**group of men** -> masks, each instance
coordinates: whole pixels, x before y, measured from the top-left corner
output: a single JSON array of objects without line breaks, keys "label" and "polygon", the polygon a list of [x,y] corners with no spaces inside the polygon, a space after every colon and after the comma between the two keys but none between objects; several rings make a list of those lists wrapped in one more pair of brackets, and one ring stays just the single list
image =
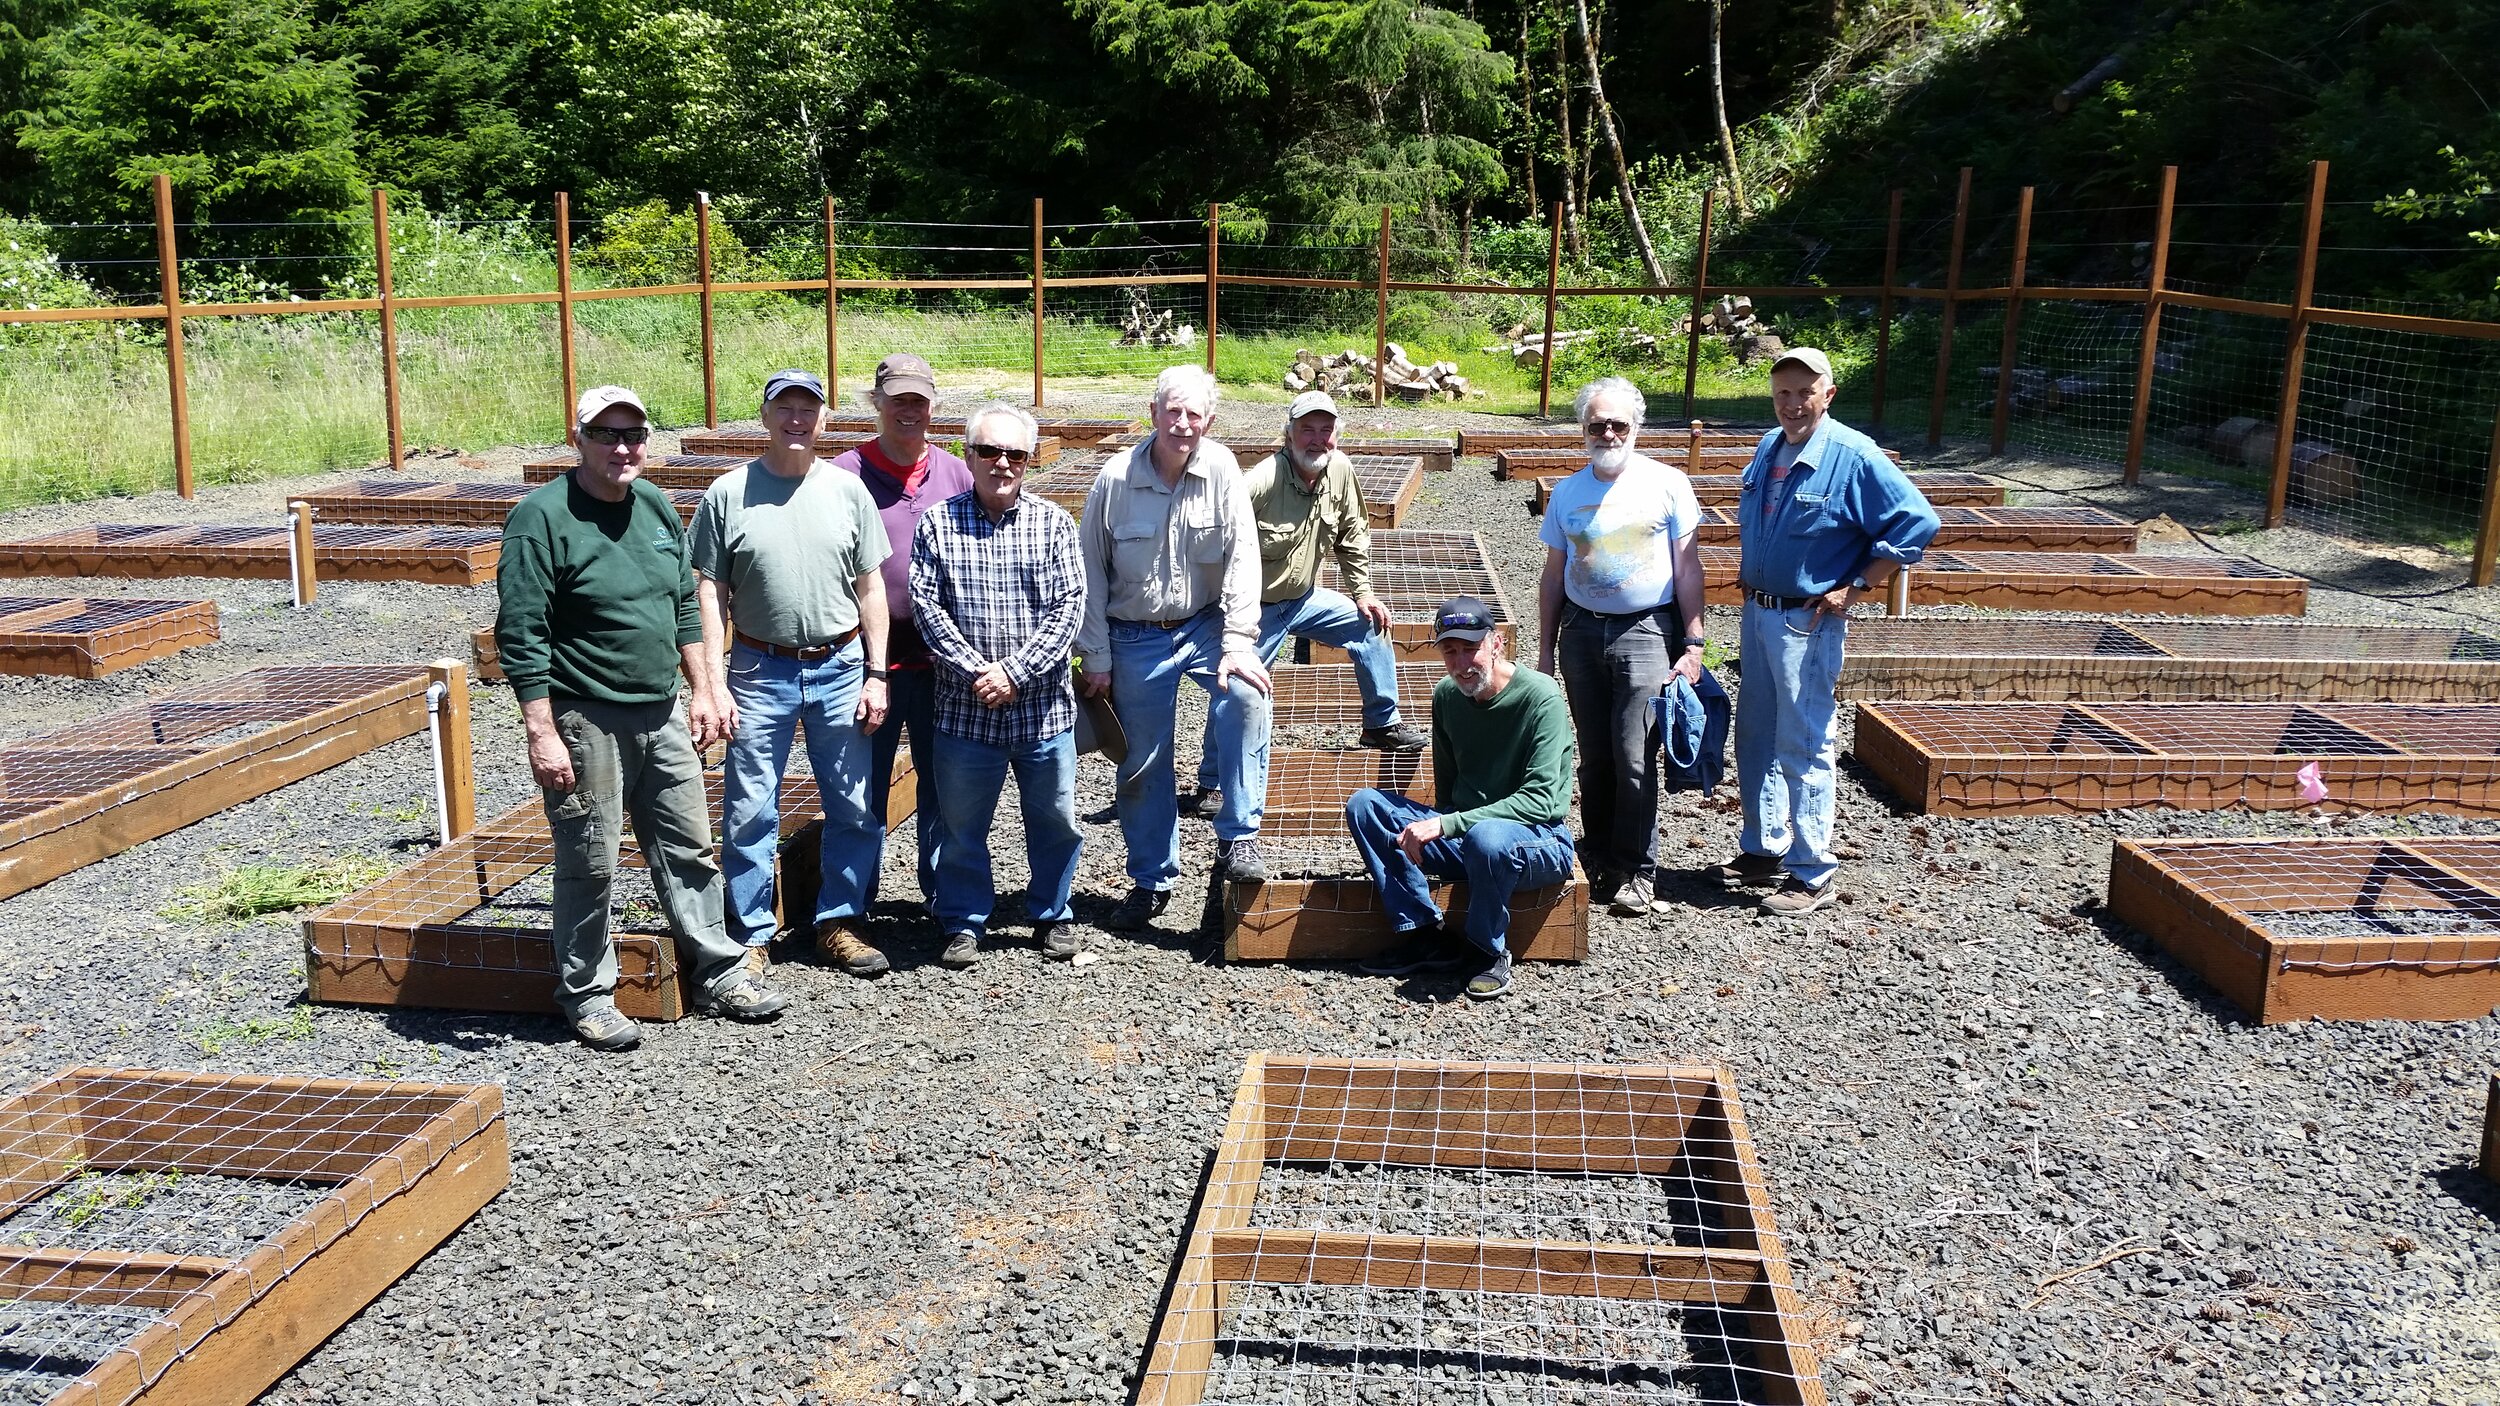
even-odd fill
[{"label": "group of men", "polygon": [[[1391,975],[1464,970],[1467,995],[1489,1000],[1509,990],[1511,896],[1565,880],[1584,857],[1598,898],[1626,915],[1663,910],[1655,857],[1660,690],[1699,675],[1705,636],[1695,497],[1683,473],[1634,452],[1645,407],[1630,383],[1601,380],[1577,400],[1591,462],[1557,489],[1546,520],[1537,668],[1515,661],[1509,632],[1480,599],[1445,601],[1433,623],[1442,664],[1427,735],[1400,716],[1389,612],[1370,590],[1366,511],[1329,396],[1306,392],[1287,408],[1281,449],[1246,470],[1209,432],[1217,385],[1198,367],[1168,368],[1154,384],[1149,434],[1101,465],[1078,517],[1024,490],[1040,427],[1023,408],[991,403],[965,420],[961,459],[930,440],[938,387],[924,360],[896,354],[875,371],[876,436],[826,463],[817,457],[828,397],[809,372],[777,372],[762,389],[763,454],[711,482],[690,528],[642,474],[652,419],[634,392],[609,385],[581,396],[575,470],[527,496],[507,521],[497,633],[555,842],[553,921],[558,1004],[586,1045],[631,1049],[640,1031],[618,1008],[608,900],[625,823],[630,822],[704,1013],[762,1021],[788,1004],[765,980],[774,932],[811,924],[819,956],[857,977],[889,969],[866,924],[883,860],[885,801],[904,734],[917,778],[916,877],[952,968],[975,964],[997,913],[989,836],[1007,775],[1017,780],[1029,872],[1026,911],[1045,957],[1077,954],[1071,897],[1081,839],[1074,806],[1078,696],[1105,700],[1122,742],[1115,805],[1130,884],[1105,926],[1138,931],[1164,912],[1180,869],[1175,717],[1184,677],[1210,698],[1191,810],[1212,819],[1221,876],[1258,881],[1271,726],[1271,667],[1293,637],[1343,648],[1355,666],[1366,747],[1432,753],[1435,801],[1365,789],[1345,809],[1397,941],[1365,970]],[[1772,371],[1780,423],[1746,469],[1743,656],[1759,685],[1740,690],[1737,754],[1748,806],[1739,854],[1715,872],[1729,886],[1777,886],[1764,906],[1795,915],[1828,903],[1836,679],[1848,604],[1918,557],[1937,520],[1872,442],[1830,420],[1831,370],[1818,352],[1793,351]],[[775,884],[785,819],[811,813],[789,759],[802,731],[821,834],[813,905]],[[725,742],[717,861],[699,753]],[[1432,877],[1465,879],[1468,911],[1444,915],[1431,896]],[[1576,852],[1568,822],[1575,750],[1586,840]]]}]

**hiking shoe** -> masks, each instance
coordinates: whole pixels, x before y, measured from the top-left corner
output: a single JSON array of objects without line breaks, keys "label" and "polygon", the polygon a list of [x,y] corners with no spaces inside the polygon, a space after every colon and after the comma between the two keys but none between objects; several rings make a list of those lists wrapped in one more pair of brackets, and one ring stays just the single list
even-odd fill
[{"label": "hiking shoe", "polygon": [[1219,844],[1218,869],[1228,880],[1263,883],[1268,877],[1268,869],[1256,837],[1251,836],[1235,841]]},{"label": "hiking shoe", "polygon": [[1775,892],[1761,898],[1760,905],[1763,910],[1777,916],[1788,917],[1803,917],[1830,905],[1837,900],[1836,876],[1826,879],[1820,886],[1810,886],[1791,875]]},{"label": "hiking shoe", "polygon": [[1423,750],[1430,742],[1427,734],[1402,722],[1381,727],[1363,729],[1359,739],[1359,746],[1395,752],[1417,752]]},{"label": "hiking shoe", "polygon": [[1504,951],[1493,955],[1490,961],[1465,984],[1464,991],[1469,998],[1480,1001],[1490,1001],[1507,993],[1512,987],[1512,963],[1508,952]]},{"label": "hiking shoe", "polygon": [[1178,799],[1179,814],[1184,817],[1211,820],[1220,810],[1222,802],[1222,792],[1216,788],[1194,787],[1191,791],[1181,795]]},{"label": "hiking shoe", "polygon": [[1628,877],[1619,871],[1599,870],[1593,873],[1590,879],[1590,897],[1592,903],[1601,906],[1611,904]]},{"label": "hiking shoe", "polygon": [[1624,878],[1613,897],[1609,901],[1609,911],[1619,916],[1640,917],[1667,912],[1671,905],[1657,896],[1652,886],[1652,880],[1646,875],[1635,873]]},{"label": "hiking shoe", "polygon": [[1782,861],[1776,856],[1758,855],[1740,850],[1733,860],[1710,866],[1706,873],[1725,889],[1766,888],[1779,886],[1783,875]]},{"label": "hiking shoe", "polygon": [[1036,938],[1042,957],[1055,961],[1071,961],[1079,951],[1081,933],[1075,923],[1068,921],[1036,923]]},{"label": "hiking shoe", "polygon": [[1443,925],[1409,930],[1387,951],[1358,963],[1358,969],[1366,975],[1389,977],[1446,973],[1457,970],[1469,963],[1475,950],[1465,938]]},{"label": "hiking shoe", "polygon": [[570,1023],[577,1038],[588,1047],[605,1052],[622,1052],[637,1047],[642,1039],[638,1024],[625,1016],[610,1004],[587,1009],[573,1016]]},{"label": "hiking shoe", "polygon": [[742,962],[742,969],[747,975],[759,978],[769,970],[772,964],[768,944],[755,944],[747,947]]},{"label": "hiking shoe", "polygon": [[1138,931],[1149,927],[1153,919],[1163,914],[1170,903],[1170,891],[1158,891],[1133,886],[1107,919],[1106,926],[1118,931]]},{"label": "hiking shoe", "polygon": [[697,1007],[700,1014],[746,1021],[764,1021],[778,1015],[789,1005],[787,994],[768,988],[750,974],[740,970]]},{"label": "hiking shoe", "polygon": [[945,966],[958,969],[971,967],[979,958],[979,936],[968,930],[959,930],[949,935],[939,960]]},{"label": "hiking shoe", "polygon": [[884,953],[866,941],[851,921],[843,919],[828,919],[818,925],[817,950],[820,957],[856,977],[867,978],[885,974],[890,968],[890,962]]}]

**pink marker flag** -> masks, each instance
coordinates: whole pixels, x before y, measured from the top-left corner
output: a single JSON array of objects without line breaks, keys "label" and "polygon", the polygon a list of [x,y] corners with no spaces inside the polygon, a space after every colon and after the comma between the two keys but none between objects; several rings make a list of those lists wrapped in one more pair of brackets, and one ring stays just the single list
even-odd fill
[{"label": "pink marker flag", "polygon": [[2320,774],[2320,763],[2312,762],[2299,769],[2296,775],[2299,787],[2299,797],[2303,803],[2315,805],[2328,799],[2328,789]]}]

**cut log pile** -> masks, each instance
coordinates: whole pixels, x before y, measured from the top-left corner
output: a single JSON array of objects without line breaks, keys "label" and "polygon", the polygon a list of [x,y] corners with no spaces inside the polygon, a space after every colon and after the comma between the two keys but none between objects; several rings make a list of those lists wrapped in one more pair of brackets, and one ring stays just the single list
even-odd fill
[{"label": "cut log pile", "polygon": [[[1787,343],[1757,316],[1749,297],[1721,297],[1702,317],[1702,332],[1724,338],[1740,365],[1778,356],[1787,350]],[[1632,324],[1616,328],[1589,328],[1557,330],[1550,341],[1557,350],[1585,344],[1616,361],[1653,360],[1662,356],[1661,337]],[[1515,366],[1530,370],[1541,366],[1549,346],[1545,334],[1528,330],[1525,324],[1515,324],[1504,333],[1500,344],[1481,348],[1487,353],[1509,354]],[[1678,318],[1669,335],[1680,339],[1689,332],[1689,320]]]},{"label": "cut log pile", "polygon": [[[2092,398],[2125,394],[2125,389],[2103,377],[2086,374],[2058,374],[2041,368],[2016,366],[2012,374],[2009,408],[2013,413],[2052,413],[2079,407]],[[1978,380],[1993,392],[2000,368],[1983,365],[1977,369]]]},{"label": "cut log pile", "polygon": [[1384,382],[1387,394],[1406,401],[1457,400],[1477,394],[1454,362],[1443,360],[1419,367],[1410,361],[1402,345],[1389,342],[1385,363],[1376,363],[1375,358],[1351,349],[1324,355],[1300,348],[1283,376],[1283,387],[1296,392],[1318,388],[1333,395],[1368,398],[1372,392],[1376,375]]},{"label": "cut log pile", "polygon": [[1749,365],[1758,359],[1774,359],[1789,350],[1785,341],[1757,316],[1751,298],[1742,296],[1721,296],[1715,305],[1703,314],[1701,331],[1723,337],[1740,365]]},{"label": "cut log pile", "polygon": [[[2288,495],[2290,502],[2317,505],[2347,502],[2358,496],[2362,485],[2359,465],[2352,456],[2327,442],[2298,440],[2291,449]],[[2271,470],[2276,449],[2277,429],[2273,423],[2243,416],[2229,418],[2201,433],[2193,426],[2182,426],[2171,433],[2178,441],[2200,446],[2216,458],[2260,470]]]}]

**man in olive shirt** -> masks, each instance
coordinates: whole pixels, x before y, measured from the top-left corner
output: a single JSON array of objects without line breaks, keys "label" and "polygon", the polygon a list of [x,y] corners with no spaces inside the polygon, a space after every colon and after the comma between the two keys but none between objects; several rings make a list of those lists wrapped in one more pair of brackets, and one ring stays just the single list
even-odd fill
[{"label": "man in olive shirt", "polygon": [[[697,748],[724,736],[729,725],[696,617],[693,582],[677,513],[665,495],[640,478],[649,430],[647,411],[632,391],[608,385],[583,393],[576,411],[580,461],[571,473],[527,494],[508,517],[499,572],[498,652],[522,710],[531,769],[542,789],[554,848],[552,910],[558,1004],[582,1042],[600,1050],[623,1050],[639,1044],[639,1029],[614,1004],[619,969],[609,927],[609,900],[625,815],[630,814],[662,909],[707,1013],[764,1020],[788,1004],[742,968],[741,949],[723,931],[723,897]],[[675,709],[680,671],[691,689],[692,736]]]},{"label": "man in olive shirt", "polygon": [[[806,371],[781,371],[767,380],[761,418],[770,440],[765,455],[712,481],[690,533],[705,640],[716,652],[726,646],[732,739],[724,770],[724,866],[732,929],[761,962],[774,930],[773,886],[782,784],[795,734],[804,726],[810,763],[823,811],[820,891],[811,898],[818,953],[857,977],[886,972],[889,960],[862,936],[868,895],[882,856],[884,794],[871,795],[872,736],[887,712],[884,562],[890,550],[875,504],[860,479],[817,460],[814,446],[825,402],[821,381]],[[793,912],[809,897],[784,895]]]},{"label": "man in olive shirt", "polygon": [[[1402,752],[1421,751],[1428,738],[1401,721],[1396,686],[1396,654],[1387,635],[1390,613],[1370,592],[1368,514],[1351,461],[1337,449],[1338,411],[1332,396],[1322,391],[1305,391],[1290,404],[1283,449],[1246,470],[1245,480],[1258,530],[1263,577],[1258,648],[1261,664],[1272,667],[1290,637],[1343,648],[1353,664],[1363,709],[1362,746]],[[1188,809],[1210,814],[1220,802],[1214,747],[1203,746],[1196,790]],[[1343,593],[1318,586],[1323,561],[1334,556]]]},{"label": "man in olive shirt", "polygon": [[[1568,826],[1573,748],[1568,710],[1561,689],[1550,677],[1512,661],[1507,638],[1482,600],[1461,596],[1443,604],[1436,615],[1436,640],[1448,675],[1434,689],[1432,738],[1436,805],[1429,807],[1401,794],[1368,788],[1356,792],[1345,809],[1349,830],[1369,869],[1397,943],[1384,957],[1362,964],[1367,973],[1395,976],[1473,968],[1465,993],[1478,1000],[1495,999],[1511,988],[1511,957],[1506,944],[1511,899],[1517,891],[1562,883],[1573,874],[1573,845]],[[1452,927],[1430,897],[1429,877],[1465,880],[1469,903],[1462,927]]]}]

